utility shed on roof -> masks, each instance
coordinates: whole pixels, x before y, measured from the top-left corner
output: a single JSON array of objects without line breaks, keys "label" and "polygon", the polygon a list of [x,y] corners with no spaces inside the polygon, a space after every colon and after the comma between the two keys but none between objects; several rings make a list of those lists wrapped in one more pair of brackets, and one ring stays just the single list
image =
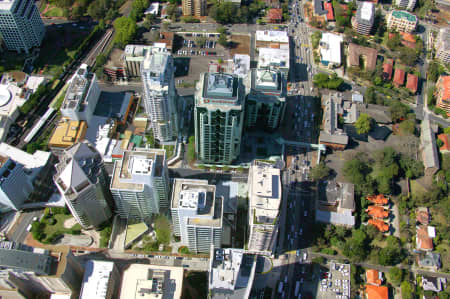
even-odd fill
[{"label": "utility shed on roof", "polygon": [[422,157],[425,169],[425,175],[431,176],[438,171],[440,166],[439,161],[436,144],[435,135],[431,127],[430,119],[426,118],[422,121],[421,128],[421,134],[420,139],[421,143]]}]

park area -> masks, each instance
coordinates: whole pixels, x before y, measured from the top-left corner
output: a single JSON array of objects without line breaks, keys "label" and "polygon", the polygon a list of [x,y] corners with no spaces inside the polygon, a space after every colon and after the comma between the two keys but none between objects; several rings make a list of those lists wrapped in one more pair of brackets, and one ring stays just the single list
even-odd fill
[{"label": "park area", "polygon": [[40,74],[47,74],[53,76],[62,70],[64,63],[70,59],[75,57],[79,46],[90,32],[90,30],[82,29],[79,27],[63,25],[65,26],[61,26],[48,28],[38,57],[35,64],[36,69],[35,71]]}]

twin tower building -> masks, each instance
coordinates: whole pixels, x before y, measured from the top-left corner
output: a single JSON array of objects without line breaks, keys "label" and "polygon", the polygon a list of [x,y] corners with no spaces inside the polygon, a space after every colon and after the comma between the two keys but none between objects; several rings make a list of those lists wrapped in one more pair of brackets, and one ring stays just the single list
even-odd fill
[{"label": "twin tower building", "polygon": [[[194,119],[195,127],[195,148],[197,159],[204,163],[229,164],[239,156],[241,140],[244,127],[249,129],[253,128],[270,131],[277,129],[283,119],[285,107],[285,99],[287,91],[286,74],[276,69],[262,68],[250,70],[247,74],[241,75],[225,73],[202,73],[196,86]],[[178,98],[175,87],[173,58],[164,48],[152,47],[148,52],[141,66],[141,74],[144,90],[143,100],[146,111],[149,116],[154,136],[161,143],[171,142],[177,138],[178,126],[178,108],[181,104]]]}]

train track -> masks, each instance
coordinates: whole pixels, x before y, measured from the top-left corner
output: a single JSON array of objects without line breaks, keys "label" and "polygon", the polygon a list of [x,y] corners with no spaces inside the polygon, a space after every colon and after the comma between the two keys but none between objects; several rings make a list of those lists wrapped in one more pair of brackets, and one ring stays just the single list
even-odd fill
[{"label": "train track", "polygon": [[106,47],[111,40],[114,30],[111,28],[107,30],[107,31],[102,38],[88,54],[86,58],[84,59],[82,63],[86,64],[92,67],[94,66],[96,61],[96,57],[103,52]]}]

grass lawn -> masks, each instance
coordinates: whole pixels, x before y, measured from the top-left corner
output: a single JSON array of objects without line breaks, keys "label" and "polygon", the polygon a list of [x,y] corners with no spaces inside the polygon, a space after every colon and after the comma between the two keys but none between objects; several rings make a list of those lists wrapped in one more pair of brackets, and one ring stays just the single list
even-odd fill
[{"label": "grass lawn", "polygon": [[148,226],[143,222],[135,224],[132,224],[127,226],[127,228],[125,244],[128,244],[138,237],[140,235],[146,231],[148,230]]},{"label": "grass lawn", "polygon": [[412,194],[418,197],[421,197],[427,193],[427,191],[420,183],[415,180],[411,180],[410,182],[411,194]]},{"label": "grass lawn", "polygon": [[163,147],[166,151],[166,159],[167,159],[171,158],[174,154],[174,146],[172,145],[164,145]]},{"label": "grass lawn", "polygon": [[44,73],[52,76],[62,69],[62,65],[71,57],[74,56],[78,47],[89,33],[89,30],[81,30],[75,27],[65,27],[48,29],[41,47],[40,54],[35,64],[37,73]]},{"label": "grass lawn", "polygon": [[54,98],[50,104],[50,106],[56,110],[59,110],[64,100],[67,88],[68,88],[68,84],[66,84],[58,93]]},{"label": "grass lawn", "polygon": [[49,17],[62,17],[63,15],[63,9],[58,7],[53,7],[49,9],[48,9],[44,16]]},{"label": "grass lawn", "polygon": [[46,224],[44,229],[44,233],[45,233],[47,237],[53,234],[54,233],[58,233],[62,234],[66,233],[70,233],[70,230],[77,229],[81,230],[81,225],[77,223],[77,224],[73,225],[70,229],[65,228],[64,226],[64,222],[68,219],[73,218],[73,216],[69,214],[70,215],[61,214],[57,214],[52,218],[56,219],[56,223],[53,225]]}]

